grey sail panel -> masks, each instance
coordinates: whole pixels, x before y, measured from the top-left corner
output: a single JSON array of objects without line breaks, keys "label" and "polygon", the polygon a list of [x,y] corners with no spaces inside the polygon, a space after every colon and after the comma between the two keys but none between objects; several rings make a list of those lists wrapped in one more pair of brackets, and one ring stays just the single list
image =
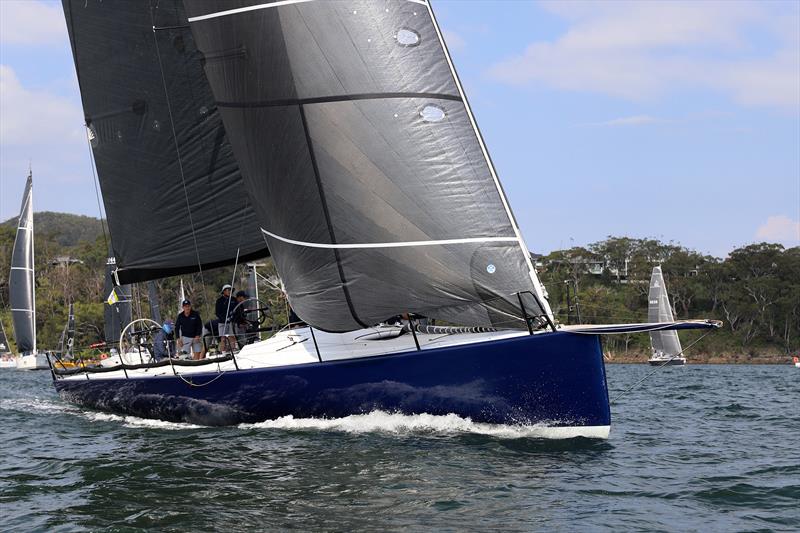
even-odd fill
[{"label": "grey sail panel", "polygon": [[250,0],[225,3],[225,10],[261,5],[258,9],[216,16],[220,4],[208,1],[186,2],[192,33],[206,58],[205,69],[271,251],[294,310],[306,322],[329,331],[343,331],[374,324],[404,310],[464,324],[524,327],[515,292],[536,291],[527,257],[460,92],[428,8],[420,3],[399,0],[383,2],[349,1],[264,4]]},{"label": "grey sail panel", "polygon": [[[651,277],[648,299],[648,322],[673,322],[674,318],[662,272],[660,267],[656,266],[653,270]],[[682,350],[677,332],[672,330],[669,331],[658,331],[650,333],[653,354],[670,357],[680,354]]]},{"label": "grey sail panel", "polygon": [[[132,318],[131,293],[131,285],[115,286],[113,273],[116,269],[116,265],[115,258],[109,257],[106,266],[104,293],[107,299],[104,304],[104,335],[107,343],[118,343],[122,330],[130,323]],[[108,298],[111,294],[113,289],[118,300],[116,303],[109,303]]]},{"label": "grey sail panel", "polygon": [[170,276],[234,263],[238,251],[240,261],[265,256],[268,252],[201,65],[203,58],[196,48],[180,1],[63,0],[85,114],[105,205],[120,284]]},{"label": "grey sail panel", "polygon": [[18,227],[11,259],[11,270],[9,276],[9,296],[15,341],[19,353],[24,354],[36,352],[34,261],[34,236],[32,194],[32,176],[29,174],[25,187],[18,222]]}]

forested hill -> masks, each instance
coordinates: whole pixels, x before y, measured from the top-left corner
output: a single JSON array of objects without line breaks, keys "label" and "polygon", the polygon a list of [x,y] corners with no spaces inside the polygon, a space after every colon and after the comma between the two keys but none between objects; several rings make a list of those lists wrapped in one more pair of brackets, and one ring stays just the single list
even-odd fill
[{"label": "forested hill", "polygon": [[[102,224],[100,219],[82,215],[44,211],[34,213],[34,226],[37,233],[50,236],[54,242],[61,246],[71,247],[83,242],[94,242],[102,233]],[[0,226],[16,228],[18,216],[0,223]]]},{"label": "forested hill", "polygon": [[[733,250],[726,259],[710,257],[674,243],[612,236],[584,247],[559,250],[535,258],[540,276],[549,293],[549,302],[560,324],[634,322],[646,320],[648,284],[653,265],[661,265],[672,305],[677,319],[708,318],[724,321],[723,328],[704,338],[686,354],[691,362],[788,362],[800,349],[800,247],[786,249],[779,244],[759,243]],[[76,347],[86,346],[99,340],[103,330],[104,274],[107,246],[99,219],[65,213],[43,212],[34,214],[35,227],[37,334],[39,346],[56,349],[70,300],[75,303],[77,327]],[[231,266],[194,275],[159,280],[156,285],[164,309],[177,309],[180,282],[203,316],[211,315],[219,286],[235,278],[241,284],[244,270],[234,276]],[[13,341],[8,303],[8,280],[17,219],[0,223],[0,318]],[[604,338],[604,351],[612,361],[646,361],[649,350],[649,336],[642,334]],[[147,288],[134,287],[137,315],[147,316]],[[281,293],[264,291],[273,309],[285,309]],[[703,333],[681,332],[686,347]],[[262,274],[274,274],[272,262],[265,259]]]}]

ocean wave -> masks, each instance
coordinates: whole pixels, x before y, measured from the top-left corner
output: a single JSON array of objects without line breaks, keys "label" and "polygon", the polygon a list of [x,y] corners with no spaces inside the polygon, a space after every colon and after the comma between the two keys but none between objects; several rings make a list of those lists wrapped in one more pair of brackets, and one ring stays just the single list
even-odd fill
[{"label": "ocean wave", "polygon": [[0,410],[21,412],[24,413],[45,413],[49,414],[56,413],[77,413],[81,410],[74,406],[64,403],[51,401],[34,397],[35,398],[8,398],[0,400]]},{"label": "ocean wave", "polygon": [[400,435],[409,434],[477,434],[509,439],[528,438],[557,439],[572,438],[577,436],[594,437],[589,431],[576,435],[576,428],[557,427],[543,424],[529,425],[510,425],[478,423],[454,414],[442,415],[421,414],[408,415],[377,410],[366,414],[352,415],[340,418],[296,418],[291,415],[252,424],[239,424],[239,428],[246,429],[315,430],[336,431],[350,433],[384,433]]},{"label": "ocean wave", "polygon": [[85,411],[81,413],[83,417],[91,421],[102,422],[114,422],[121,423],[124,427],[133,428],[158,429],[174,430],[197,429],[205,427],[203,426],[180,422],[173,422],[155,419],[148,419],[127,415],[123,416],[110,413]]},{"label": "ocean wave", "polygon": [[76,406],[37,398],[19,398],[15,399],[0,399],[0,410],[12,411],[24,413],[39,413],[48,415],[57,414],[66,414],[83,418],[91,422],[119,422],[125,427],[134,428],[149,428],[173,430],[192,429],[202,428],[202,426],[186,423],[171,422],[154,419],[146,419],[133,416],[125,416],[101,412],[84,410]]}]

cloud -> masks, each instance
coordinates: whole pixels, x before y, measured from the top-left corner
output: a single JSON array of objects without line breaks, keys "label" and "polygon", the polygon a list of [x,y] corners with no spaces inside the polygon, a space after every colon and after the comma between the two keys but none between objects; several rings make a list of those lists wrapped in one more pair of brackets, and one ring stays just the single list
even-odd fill
[{"label": "cloud", "polygon": [[496,80],[515,85],[537,85],[566,90],[596,92],[636,101],[654,99],[673,91],[702,88],[727,93],[743,105],[768,106],[793,110],[800,109],[800,9],[793,3],[713,2],[576,2],[543,3],[544,8],[567,22],[567,29],[555,40],[533,42],[522,54],[505,59],[491,68],[488,73]]},{"label": "cloud", "polygon": [[605,121],[584,124],[591,126],[635,126],[658,123],[664,123],[669,121],[646,115],[637,115],[633,116],[622,117]]},{"label": "cloud", "polygon": [[764,224],[759,227],[756,233],[756,238],[769,241],[780,242],[791,245],[796,245],[800,244],[800,221],[795,221],[784,215],[770,216]]},{"label": "cloud", "polygon": [[0,142],[3,147],[39,145],[50,143],[62,146],[66,141],[80,139],[85,135],[83,124],[84,119],[80,107],[67,99],[42,90],[32,90],[23,86],[12,68],[6,65],[0,65]]},{"label": "cloud", "polygon": [[463,50],[466,46],[466,42],[461,35],[452,30],[444,29],[442,31],[443,37],[449,50],[454,51],[458,51]]},{"label": "cloud", "polygon": [[32,0],[0,0],[0,43],[5,44],[30,45],[51,45],[62,46],[67,32],[63,11],[60,2],[40,2]]}]

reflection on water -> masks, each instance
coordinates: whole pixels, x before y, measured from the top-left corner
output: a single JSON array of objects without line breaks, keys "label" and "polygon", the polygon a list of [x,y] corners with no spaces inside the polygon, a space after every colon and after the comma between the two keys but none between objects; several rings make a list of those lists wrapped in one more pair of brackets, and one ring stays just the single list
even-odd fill
[{"label": "reflection on water", "polygon": [[[61,402],[53,392],[47,373],[0,371],[0,417],[4,458],[0,465],[0,530],[95,530],[99,528],[224,531],[289,529],[320,530],[381,529],[627,530],[632,529],[797,529],[800,525],[796,504],[800,496],[800,467],[794,447],[800,416],[795,404],[800,394],[800,373],[791,367],[691,366],[663,369],[614,405],[611,439],[604,441],[584,439],[548,439],[547,428],[477,424],[456,416],[409,416],[377,412],[333,420],[283,418],[258,424],[210,428],[87,411]],[[650,369],[644,366],[613,365],[607,368],[612,395],[636,382]]]}]

